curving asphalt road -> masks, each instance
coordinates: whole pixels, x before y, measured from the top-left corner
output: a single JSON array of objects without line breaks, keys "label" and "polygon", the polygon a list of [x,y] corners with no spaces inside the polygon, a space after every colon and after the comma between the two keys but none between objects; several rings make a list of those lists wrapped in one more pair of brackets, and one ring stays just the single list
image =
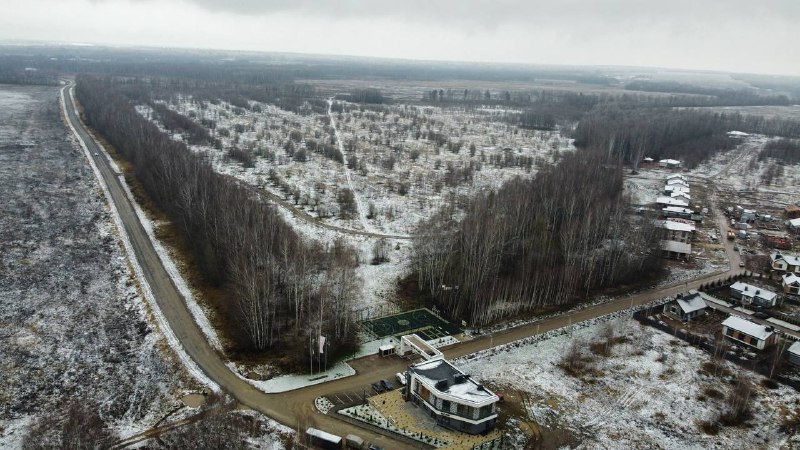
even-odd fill
[{"label": "curving asphalt road", "polygon": [[[67,118],[77,132],[77,137],[84,142],[108,189],[110,205],[117,210],[135,253],[128,256],[136,259],[163,315],[186,352],[208,377],[239,402],[293,428],[312,424],[324,430],[341,435],[353,433],[386,448],[397,449],[426,448],[421,444],[410,443],[394,436],[355,426],[330,416],[315,413],[313,401],[316,397],[341,392],[360,392],[373,381],[386,378],[390,380],[396,372],[406,369],[408,361],[397,357],[389,358],[368,357],[351,362],[357,375],[280,394],[265,394],[241,379],[224,364],[224,358],[212,348],[190,314],[182,297],[164,267],[121,184],[120,177],[111,167],[103,149],[92,137],[76,113],[72,85],[62,88]],[[656,289],[575,311],[457,344],[443,350],[446,358],[454,358],[611,313],[694,288],[707,281],[732,274],[738,259],[730,243],[725,242],[726,250],[731,258],[732,266],[728,271],[703,276],[688,282]],[[725,219],[718,211],[717,220]]]}]

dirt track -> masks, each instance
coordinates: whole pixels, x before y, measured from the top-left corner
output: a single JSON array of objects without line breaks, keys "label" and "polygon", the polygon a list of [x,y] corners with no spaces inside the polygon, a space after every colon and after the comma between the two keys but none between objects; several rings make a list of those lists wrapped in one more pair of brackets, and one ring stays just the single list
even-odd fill
[{"label": "dirt track", "polygon": [[[199,327],[195,323],[183,299],[164,268],[119,179],[110,166],[103,150],[91,137],[76,114],[70,87],[66,87],[61,91],[65,98],[67,117],[77,131],[79,137],[86,145],[108,188],[111,204],[118,212],[135,253],[128,256],[137,259],[158,305],[174,333],[187,353],[210,379],[218,383],[220,387],[243,404],[293,428],[314,423],[321,429],[341,435],[349,433],[357,434],[387,449],[426,448],[421,444],[415,445],[314,412],[313,401],[317,396],[346,391],[361,391],[372,382],[384,378],[392,378],[395,373],[406,368],[408,361],[398,358],[381,359],[375,356],[359,359],[352,364],[358,374],[346,378],[281,394],[265,394],[238,377],[224,364],[222,356],[212,349]],[[702,283],[721,277],[726,277],[735,271],[729,270],[722,273],[704,276],[687,283],[681,283],[618,299],[497,333],[490,337],[484,337],[457,344],[443,351],[448,358],[457,357],[604,315],[697,287]],[[730,243],[724,242],[728,256],[734,256]],[[365,232],[360,234],[380,237],[384,236]],[[732,267],[736,267],[739,259],[732,260]]]}]

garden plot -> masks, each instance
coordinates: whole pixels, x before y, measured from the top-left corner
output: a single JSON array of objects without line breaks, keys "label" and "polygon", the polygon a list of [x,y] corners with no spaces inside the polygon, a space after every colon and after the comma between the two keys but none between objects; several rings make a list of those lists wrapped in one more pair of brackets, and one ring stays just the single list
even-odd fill
[{"label": "garden plot", "polygon": [[693,175],[707,177],[712,180],[722,192],[726,200],[735,204],[739,203],[764,208],[782,209],[785,205],[795,203],[800,195],[800,165],[783,165],[772,159],[758,160],[758,153],[771,138],[759,135],[749,135],[733,150],[717,154],[709,160],[701,164],[692,171]]},{"label": "garden plot", "polygon": [[196,387],[169,353],[163,336],[147,322],[148,312],[116,234],[111,215],[92,172],[78,146],[67,138],[67,132],[61,121],[56,88],[2,86],[0,96],[0,190],[3,194],[0,206],[0,340],[0,363],[3,381],[0,391],[0,448],[19,447],[25,425],[73,400],[98,403],[100,416],[122,435],[137,432],[154,425],[169,411],[180,407],[179,396]]},{"label": "garden plot", "polygon": [[[229,174],[279,195],[320,220],[349,229],[403,236],[414,233],[417,224],[440,209],[484,189],[495,188],[514,176],[530,176],[537,167],[552,161],[553,153],[571,148],[571,141],[559,137],[558,133],[522,130],[503,122],[504,110],[471,110],[395,105],[360,109],[358,105],[336,101],[330,115],[298,115],[270,105],[254,103],[250,111],[223,103],[194,102],[189,97],[178,97],[169,107],[202,123],[215,122],[214,135],[220,142],[219,149],[208,146],[191,146],[193,150],[207,153],[218,171]],[[355,212],[348,209],[350,200],[342,197],[342,189],[351,186],[355,202],[362,205],[368,222],[365,226]],[[337,146],[341,143],[345,151],[343,157],[325,153],[321,146]],[[249,155],[243,164],[239,153],[230,153],[234,148]],[[141,114],[153,118],[147,107],[139,107]]]},{"label": "garden plot", "polygon": [[[455,219],[460,216],[464,200],[483,190],[498,188],[505,181],[516,176],[532,176],[539,166],[550,163],[558,152],[571,148],[571,142],[552,132],[522,130],[504,123],[503,118],[508,111],[492,109],[463,110],[397,105],[361,108],[357,105],[335,101],[329,114],[296,114],[268,104],[251,102],[251,109],[239,108],[223,102],[198,102],[189,97],[178,96],[166,104],[169,108],[200,123],[214,123],[212,133],[219,145],[189,145],[193,151],[206,155],[216,170],[259,188],[283,202],[279,209],[287,221],[303,236],[328,244],[341,238],[359,251],[359,276],[364,282],[357,309],[393,302],[396,280],[408,274],[411,250],[410,240],[420,222],[446,207]],[[139,105],[137,110],[160,126],[151,108]],[[339,149],[340,143],[345,151],[340,160],[330,151]],[[175,134],[174,139],[183,140],[183,136]]]},{"label": "garden plot", "polygon": [[[698,426],[704,421],[713,421],[725,406],[725,398],[733,387],[730,377],[721,379],[705,374],[701,365],[709,360],[709,355],[664,333],[641,325],[632,319],[624,317],[607,321],[600,320],[569,333],[521,346],[510,345],[493,352],[485,352],[476,359],[464,359],[459,364],[461,369],[503,392],[526,392],[524,410],[528,416],[517,420],[533,420],[542,426],[575,435],[582,448],[660,448],[675,449],[706,448],[778,448],[792,437],[779,430],[785,419],[800,412],[800,393],[781,385],[773,390],[762,387],[759,376],[753,376],[755,391],[751,418],[744,427],[721,427],[718,435],[706,435]],[[576,375],[571,375],[559,365],[572,350],[575,341],[581,358],[594,360]],[[609,348],[602,345],[608,335],[608,326],[612,327],[614,345]],[[739,367],[725,363],[730,373],[740,373]]]}]

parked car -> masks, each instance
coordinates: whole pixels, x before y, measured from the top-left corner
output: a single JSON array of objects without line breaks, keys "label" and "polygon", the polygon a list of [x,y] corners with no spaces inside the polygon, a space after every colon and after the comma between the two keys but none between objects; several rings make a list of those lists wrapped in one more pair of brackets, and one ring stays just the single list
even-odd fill
[{"label": "parked car", "polygon": [[739,267],[745,267],[745,263],[742,261],[739,262]]},{"label": "parked car", "polygon": [[394,390],[394,385],[389,381],[385,379],[383,380],[380,381],[380,382],[383,388],[387,391]]},{"label": "parked car", "polygon": [[399,383],[403,386],[405,386],[407,382],[406,379],[405,375],[401,372],[396,373],[396,377]]},{"label": "parked car", "polygon": [[368,447],[369,450],[384,450],[382,447],[378,446],[375,444],[370,443]]},{"label": "parked car", "polygon": [[385,391],[385,389],[381,383],[380,382],[376,382],[376,383],[371,384],[372,389],[377,393],[381,393]]},{"label": "parked car", "polygon": [[771,317],[769,313],[761,311],[760,311],[753,313],[753,317],[764,320],[768,319]]}]

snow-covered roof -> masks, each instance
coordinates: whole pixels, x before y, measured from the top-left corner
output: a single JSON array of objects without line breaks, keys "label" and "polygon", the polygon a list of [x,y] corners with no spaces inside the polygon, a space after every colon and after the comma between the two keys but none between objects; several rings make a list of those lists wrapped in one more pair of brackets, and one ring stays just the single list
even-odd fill
[{"label": "snow-covered roof", "polygon": [[686,177],[682,174],[672,174],[667,176],[667,180],[674,179],[679,179],[686,180]]},{"label": "snow-covered roof", "polygon": [[667,240],[661,240],[661,248],[666,251],[674,252],[678,253],[687,254],[687,255],[691,253],[691,244],[681,242],[677,241]]},{"label": "snow-covered roof", "polygon": [[663,208],[662,207],[662,211],[674,213],[691,214],[695,213],[694,212],[693,210],[682,207],[674,206],[671,206]]},{"label": "snow-covered roof", "polygon": [[674,178],[672,179],[668,179],[666,184],[668,185],[679,186],[689,187],[688,183],[683,179],[678,179]]},{"label": "snow-covered roof", "polygon": [[676,199],[671,197],[661,196],[656,199],[656,203],[665,205],[687,207],[688,203],[682,200]]},{"label": "snow-covered roof", "polygon": [[799,277],[793,273],[789,272],[789,273],[784,274],[782,278],[783,284],[784,286],[791,285],[800,285],[800,277]]},{"label": "snow-covered roof", "polygon": [[429,390],[472,404],[489,404],[499,401],[498,396],[459,370],[449,362],[443,359],[438,359],[420,363],[409,367],[409,372],[425,385]]},{"label": "snow-covered roof", "polygon": [[800,227],[800,218],[795,218],[797,219],[791,219],[788,221],[789,225],[793,228],[797,228]]},{"label": "snow-covered roof", "polygon": [[788,348],[788,352],[798,356],[800,356],[800,341],[796,342],[795,342]]},{"label": "snow-covered roof", "polygon": [[744,137],[749,136],[749,134],[741,131],[737,131],[736,130],[726,133],[730,136],[735,137]]},{"label": "snow-covered roof", "polygon": [[674,190],[670,192],[670,197],[674,198],[679,197],[683,197],[687,199],[687,200],[691,200],[691,197],[688,192],[682,191],[674,191]]},{"label": "snow-covered roof", "polygon": [[773,292],[766,289],[755,286],[750,284],[737,281],[730,286],[731,290],[736,290],[749,297],[758,297],[766,300],[771,302],[777,295],[777,294]]},{"label": "snow-covered roof", "polygon": [[664,191],[667,192],[683,192],[688,193],[690,192],[690,188],[685,186],[679,185],[666,185]]},{"label": "snow-covered roof", "polygon": [[673,165],[680,165],[681,163],[681,161],[673,159],[663,159],[658,162],[662,164]]},{"label": "snow-covered roof", "polygon": [[705,309],[707,306],[705,302],[702,297],[698,294],[692,295],[677,299],[678,304],[684,313],[689,313],[703,309]]},{"label": "snow-covered roof", "polygon": [[769,331],[764,326],[750,321],[737,316],[730,316],[722,322],[722,325],[738,331],[761,340],[765,340],[773,334],[773,331]]},{"label": "snow-covered roof", "polygon": [[783,253],[779,251],[776,251],[770,254],[772,263],[780,259],[785,260],[787,264],[795,266],[800,265],[800,256],[795,254]]},{"label": "snow-covered roof", "polygon": [[684,231],[691,232],[695,231],[695,226],[691,224],[669,220],[664,220],[662,221],[657,221],[657,224],[659,227],[674,231]]}]

